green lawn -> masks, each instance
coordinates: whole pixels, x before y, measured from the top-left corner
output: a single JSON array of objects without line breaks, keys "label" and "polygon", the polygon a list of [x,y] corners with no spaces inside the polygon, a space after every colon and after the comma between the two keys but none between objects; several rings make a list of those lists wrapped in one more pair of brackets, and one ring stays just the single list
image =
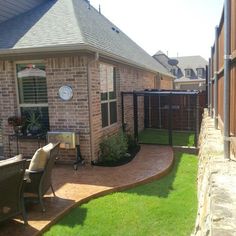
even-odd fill
[{"label": "green lawn", "polygon": [[196,181],[197,173],[197,160],[196,156],[187,154],[177,153],[176,156],[175,166],[170,174],[160,180],[125,191],[112,194],[91,201],[76,208],[44,234],[46,236],[71,236],[75,235],[84,236],[111,236],[109,235],[130,236],[189,236],[193,230],[197,211]]},{"label": "green lawn", "polygon": [[[168,130],[149,129],[145,129],[145,130],[139,133],[139,141],[140,143],[157,144],[169,144],[168,131]],[[188,147],[194,146],[194,134],[195,133],[186,131],[187,132],[177,131],[173,131],[173,145],[176,146],[190,146]]]}]

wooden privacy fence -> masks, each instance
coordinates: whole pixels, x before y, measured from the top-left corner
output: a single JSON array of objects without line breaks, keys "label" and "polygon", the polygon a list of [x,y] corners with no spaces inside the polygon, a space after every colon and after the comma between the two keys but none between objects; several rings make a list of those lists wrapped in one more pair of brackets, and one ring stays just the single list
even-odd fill
[{"label": "wooden privacy fence", "polygon": [[[209,79],[210,85],[209,83],[211,93],[210,96],[209,104],[210,113],[218,113],[214,115],[217,120],[220,129],[223,130],[224,122],[224,58],[224,45],[225,39],[224,35],[225,31],[224,12],[223,13],[220,22],[219,26],[216,30],[215,42],[213,46],[209,65],[210,67]],[[236,136],[236,0],[231,0],[230,3],[231,14],[230,15],[230,35],[229,35],[231,43],[230,44],[230,52],[231,56],[230,67],[230,91],[229,89],[230,97],[230,130],[231,136]],[[215,85],[217,81],[217,90]],[[216,98],[214,97],[216,92]]]},{"label": "wooden privacy fence", "polygon": [[[186,94],[182,94],[178,95],[172,95],[171,99],[172,107],[172,130],[188,131],[189,130],[194,131],[196,126],[196,107],[197,105],[195,96],[193,96]],[[159,95],[159,96],[146,97],[145,116],[145,128],[149,128],[168,129],[169,123],[168,124],[169,106],[169,96],[163,96]],[[199,123],[198,125],[200,126],[201,119],[205,105],[205,99],[206,93],[202,92],[198,94],[199,104],[199,115],[198,119]]]}]

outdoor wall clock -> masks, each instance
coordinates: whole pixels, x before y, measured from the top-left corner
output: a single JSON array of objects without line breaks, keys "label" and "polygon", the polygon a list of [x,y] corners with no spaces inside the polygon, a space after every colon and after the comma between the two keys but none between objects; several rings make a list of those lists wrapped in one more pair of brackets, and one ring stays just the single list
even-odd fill
[{"label": "outdoor wall clock", "polygon": [[67,85],[63,85],[65,86],[60,87],[59,92],[59,96],[62,100],[67,101],[71,100],[71,99],[73,96],[73,91],[71,87]]}]

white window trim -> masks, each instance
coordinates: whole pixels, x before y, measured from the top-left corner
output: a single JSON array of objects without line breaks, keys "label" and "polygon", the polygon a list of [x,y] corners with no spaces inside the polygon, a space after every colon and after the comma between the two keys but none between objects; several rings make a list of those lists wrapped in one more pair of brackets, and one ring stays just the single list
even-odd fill
[{"label": "white window trim", "polygon": [[[108,104],[108,125],[101,128],[104,129],[105,129],[114,125],[118,123],[118,119],[116,116],[116,122],[115,122],[111,124],[110,115],[110,103],[115,102],[116,102],[116,111],[118,111],[117,96],[117,84],[115,85],[116,89],[115,93],[116,97],[115,99],[110,99],[109,97],[108,78],[107,76],[106,79],[106,87],[107,99],[105,100],[101,100],[101,104]],[[112,67],[113,67],[113,72],[114,74],[114,70],[115,66],[110,64],[104,63],[99,63],[105,65]],[[114,82],[117,83],[117,80]],[[99,78],[100,80],[102,79],[100,78]],[[100,93],[101,95],[101,92]],[[101,115],[102,117],[102,114]]]},{"label": "white window trim", "polygon": [[[17,111],[19,112],[17,112],[20,117],[21,113],[21,108],[24,107],[37,107],[35,106],[31,106],[35,104],[33,104],[30,106],[29,106],[26,104],[20,104],[19,95],[18,76],[17,78],[17,65],[20,64],[28,64],[28,63],[32,64],[36,63],[35,64],[39,63],[43,64],[47,64],[45,62],[45,60],[23,60],[21,61],[14,61],[13,66],[14,66],[14,70],[15,86],[16,95],[17,107]],[[48,103],[45,103],[41,105],[45,106],[43,107],[48,107]]]},{"label": "white window trim", "polygon": [[192,70],[190,69],[185,69],[185,77],[190,78],[192,75]]},{"label": "white window trim", "polygon": [[201,77],[202,78],[204,74],[204,69],[203,68],[199,68],[198,67],[197,72],[198,77]]}]

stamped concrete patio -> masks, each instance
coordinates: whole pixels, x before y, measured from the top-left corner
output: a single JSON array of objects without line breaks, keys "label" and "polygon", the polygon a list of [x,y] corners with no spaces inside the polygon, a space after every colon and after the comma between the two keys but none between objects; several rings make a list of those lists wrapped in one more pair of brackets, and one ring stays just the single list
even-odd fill
[{"label": "stamped concrete patio", "polygon": [[88,201],[93,198],[105,195],[109,193],[122,190],[136,186],[142,183],[148,182],[152,180],[160,178],[168,173],[171,169],[174,160],[172,148],[167,146],[147,145],[142,145],[140,151],[134,160],[124,166],[115,167],[81,166],[78,171],[74,171],[72,166],[58,165],[54,168],[53,177],[53,184],[57,197],[55,197],[50,193],[45,197],[46,213],[41,212],[41,207],[37,204],[27,206],[28,221],[29,225],[25,226],[21,220],[21,218],[8,221],[0,224],[0,236],[12,235],[17,236],[17,235],[26,236],[39,235],[48,228],[71,209],[76,206]]}]

